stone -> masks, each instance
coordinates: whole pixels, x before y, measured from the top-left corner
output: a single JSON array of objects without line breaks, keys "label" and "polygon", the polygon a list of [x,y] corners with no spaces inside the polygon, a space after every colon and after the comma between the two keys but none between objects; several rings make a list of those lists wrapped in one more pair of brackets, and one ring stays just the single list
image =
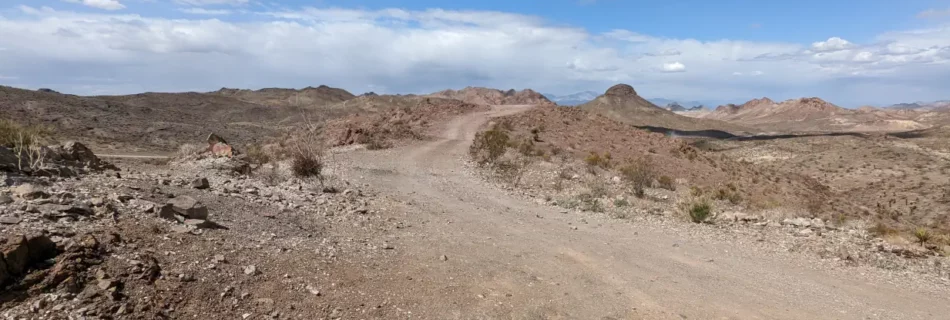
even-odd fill
[{"label": "stone", "polygon": [[67,205],[53,204],[44,204],[39,206],[39,210],[43,212],[56,213],[66,214],[73,215],[88,216],[94,214],[94,211],[88,206],[84,204]]},{"label": "stone", "polygon": [[0,224],[11,225],[15,225],[20,223],[21,219],[16,217],[10,216],[3,216],[5,217],[0,217]]},{"label": "stone", "polygon": [[107,290],[115,285],[114,281],[109,279],[100,279],[97,284],[98,287],[102,290]]},{"label": "stone", "polygon": [[0,205],[5,205],[13,203],[15,201],[9,195],[5,194],[0,194]]},{"label": "stone", "polygon": [[826,225],[823,220],[819,218],[816,218],[811,220],[811,227],[818,229],[823,229],[827,226]]},{"label": "stone", "polygon": [[248,265],[250,266],[245,266],[243,269],[244,274],[247,275],[257,275],[258,273],[256,266],[252,265]]},{"label": "stone", "polygon": [[9,273],[13,275],[21,275],[30,266],[30,255],[27,240],[24,235],[8,237],[5,242],[0,245],[0,250],[7,266]]},{"label": "stone", "polygon": [[100,197],[96,197],[89,199],[89,204],[93,206],[97,207],[101,206],[105,204],[105,199],[104,199]]},{"label": "stone", "polygon": [[813,229],[803,229],[796,233],[796,236],[805,237],[811,236],[815,232],[811,230]]},{"label": "stone", "polygon": [[13,193],[17,196],[25,200],[32,200],[36,199],[47,198],[51,196],[40,188],[36,187],[32,184],[26,183],[13,188]]},{"label": "stone", "polygon": [[210,188],[210,184],[208,180],[205,178],[200,178],[193,180],[191,183],[191,187],[197,189],[201,190]]},{"label": "stone", "polygon": [[621,178],[619,176],[615,176],[611,178],[611,182],[616,184],[621,182]]},{"label": "stone", "polygon": [[208,219],[208,209],[195,199],[189,196],[181,196],[169,200],[167,204],[171,205],[174,212],[189,219]]},{"label": "stone", "polygon": [[195,228],[190,226],[182,225],[175,225],[171,227],[171,231],[174,233],[179,234],[191,233]]},{"label": "stone", "polygon": [[214,262],[219,263],[226,263],[227,261],[224,255],[220,254],[216,254],[213,258]]},{"label": "stone", "polygon": [[321,292],[316,288],[310,285],[307,285],[306,288],[307,291],[316,296],[320,296],[321,294]]},{"label": "stone", "polygon": [[156,215],[160,218],[170,221],[175,222],[181,222],[175,210],[173,205],[169,204],[166,204],[159,209]]},{"label": "stone", "polygon": [[440,257],[440,261],[447,261],[448,259],[446,255],[441,255]]},{"label": "stone", "polygon": [[45,235],[36,233],[26,236],[30,256],[30,260],[34,263],[53,258],[59,253],[56,245],[50,238]]},{"label": "stone", "polygon": [[798,227],[807,227],[811,226],[811,220],[807,219],[808,218],[798,217],[800,218],[788,219],[783,220],[782,224],[785,225],[790,225]]},{"label": "stone", "polygon": [[134,198],[135,197],[130,196],[130,195],[113,193],[108,197],[111,199],[123,203],[128,201]]},{"label": "stone", "polygon": [[209,221],[201,219],[185,219],[184,222],[185,225],[190,226],[201,229],[205,229],[214,228],[215,224]]}]

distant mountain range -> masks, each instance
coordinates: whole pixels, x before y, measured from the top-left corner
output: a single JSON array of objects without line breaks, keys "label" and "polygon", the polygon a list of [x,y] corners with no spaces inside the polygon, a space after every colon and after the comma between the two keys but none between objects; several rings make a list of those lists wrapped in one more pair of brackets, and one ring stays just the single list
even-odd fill
[{"label": "distant mountain range", "polygon": [[[660,98],[646,99],[656,105],[675,112],[684,111],[701,110],[708,106],[714,106],[720,104],[716,102],[682,101]],[[562,106],[577,106],[591,101],[598,97],[600,93],[592,91],[585,91],[567,95],[543,94],[548,99]]]},{"label": "distant mountain range", "polygon": [[924,111],[940,109],[945,109],[950,108],[950,100],[939,100],[941,101],[925,102],[920,101],[911,103],[902,103],[889,106],[887,108],[891,109],[904,110],[919,110]]}]

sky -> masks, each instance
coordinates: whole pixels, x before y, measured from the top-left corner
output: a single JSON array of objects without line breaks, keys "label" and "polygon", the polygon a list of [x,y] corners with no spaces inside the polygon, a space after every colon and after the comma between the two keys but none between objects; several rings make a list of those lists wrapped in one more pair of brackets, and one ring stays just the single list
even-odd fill
[{"label": "sky", "polygon": [[617,82],[631,84],[643,97],[702,101],[739,102],[766,96],[775,100],[816,96],[845,107],[950,99],[950,0],[860,1],[846,0],[752,1],[642,0],[454,1],[310,0],[265,1],[253,0],[1,0],[0,5],[0,84],[33,89],[42,88],[83,95],[125,94],[149,91],[212,91],[221,88],[301,87],[324,85],[343,88],[354,93],[426,93],[469,86],[524,89],[561,95],[584,91],[602,92]]}]

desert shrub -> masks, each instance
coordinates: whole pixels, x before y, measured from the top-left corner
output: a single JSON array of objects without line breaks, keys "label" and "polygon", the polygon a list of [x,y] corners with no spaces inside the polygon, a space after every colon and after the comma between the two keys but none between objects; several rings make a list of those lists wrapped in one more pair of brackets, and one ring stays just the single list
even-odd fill
[{"label": "desert shrub", "polygon": [[508,133],[496,125],[490,129],[477,134],[469,151],[474,160],[481,165],[491,164],[497,161],[506,152],[510,139]]},{"label": "desert shrub", "polygon": [[665,175],[662,176],[660,176],[657,180],[658,187],[664,189],[672,191],[676,190],[675,180],[670,177]]},{"label": "desert shrub", "polygon": [[691,221],[695,223],[701,223],[706,222],[711,215],[712,211],[712,207],[707,201],[703,200],[698,200],[690,203],[687,207],[687,213]]},{"label": "desert shrub", "polygon": [[596,198],[601,198],[607,195],[608,191],[607,187],[605,183],[598,181],[588,183],[588,187],[590,191],[590,194]]},{"label": "desert shrub", "polygon": [[323,167],[323,163],[320,158],[312,154],[304,153],[296,153],[291,160],[291,172],[297,177],[303,178],[320,177]]},{"label": "desert shrub", "polygon": [[928,242],[931,240],[932,236],[931,232],[927,229],[922,227],[918,227],[914,232],[914,235],[920,245],[923,246]]},{"label": "desert shrub", "polygon": [[46,155],[41,145],[42,141],[48,133],[45,129],[37,126],[24,126],[10,120],[0,119],[0,145],[11,148],[17,159],[17,168],[22,171],[29,169],[36,169],[40,167],[44,164]]},{"label": "desert shrub", "polygon": [[615,207],[625,207],[630,205],[630,203],[625,199],[615,199],[613,203]]},{"label": "desert shrub", "polygon": [[690,195],[694,197],[699,197],[703,195],[704,194],[704,190],[700,187],[696,186],[692,186],[691,188],[690,186]]},{"label": "desert shrub", "polygon": [[202,152],[207,149],[195,144],[186,143],[179,146],[177,153],[177,158],[186,158],[198,154]]},{"label": "desert shrub", "polygon": [[742,201],[742,196],[738,192],[733,189],[729,188],[721,188],[716,191],[713,197],[717,200],[727,201],[733,204],[738,204]]},{"label": "desert shrub", "polygon": [[592,169],[596,167],[605,168],[605,169],[610,167],[612,158],[610,153],[604,153],[602,156],[595,152],[591,152],[584,160],[587,165]]},{"label": "desert shrub", "polygon": [[504,180],[515,185],[520,184],[521,179],[526,171],[531,162],[530,158],[517,156],[512,158],[495,161],[493,167],[496,174]]},{"label": "desert shrub", "polygon": [[25,126],[11,120],[0,119],[0,146],[3,146],[12,148],[18,145],[34,146],[39,144],[43,138],[48,135],[48,131],[42,127],[36,126]]},{"label": "desert shrub", "polygon": [[272,162],[272,157],[270,153],[266,152],[262,146],[258,144],[253,144],[246,147],[245,153],[246,158],[251,164],[261,165]]},{"label": "desert shrub", "polygon": [[606,211],[599,199],[593,195],[589,193],[585,193],[578,195],[579,204],[579,208],[584,211],[598,212],[598,213]]},{"label": "desert shrub", "polygon": [[372,138],[374,139],[370,139],[365,143],[366,149],[371,150],[379,150],[391,148],[393,145],[389,142],[379,138]]},{"label": "desert shrub", "polygon": [[879,221],[869,228],[868,231],[870,233],[881,237],[893,235],[899,233],[896,229],[890,226],[883,222]]},{"label": "desert shrub", "polygon": [[637,197],[643,197],[645,193],[645,188],[652,186],[656,173],[652,165],[648,159],[644,158],[640,158],[632,161],[620,169],[620,171],[624,179],[631,188]]}]

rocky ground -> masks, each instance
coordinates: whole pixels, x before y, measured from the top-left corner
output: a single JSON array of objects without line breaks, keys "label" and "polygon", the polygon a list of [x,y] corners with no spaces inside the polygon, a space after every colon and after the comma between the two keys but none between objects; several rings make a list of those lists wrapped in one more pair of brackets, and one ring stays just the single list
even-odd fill
[{"label": "rocky ground", "polygon": [[[293,178],[286,162],[267,163],[249,175],[243,159],[190,154],[170,161],[118,159],[109,165],[77,147],[63,148],[62,159],[42,174],[8,172],[0,189],[0,227],[3,233],[0,316],[12,319],[160,319],[205,318],[284,319],[419,318],[428,319],[514,318],[561,319],[803,318],[900,319],[938,318],[948,312],[946,300],[950,278],[945,258],[931,250],[913,250],[883,242],[861,229],[810,218],[761,216],[738,210],[719,210],[710,224],[684,222],[675,200],[690,188],[664,189],[648,188],[644,199],[614,196],[597,199],[603,210],[566,205],[543,188],[499,184],[469,163],[470,141],[490,118],[527,111],[526,105],[450,115],[434,136],[381,151],[344,146],[326,154],[325,181]],[[568,177],[540,163],[524,177],[554,176],[564,180],[563,195],[586,192],[598,177],[609,189],[620,186],[613,177],[584,171]]]},{"label": "rocky ground", "polygon": [[353,290],[394,254],[384,236],[402,225],[385,201],[341,180],[331,179],[324,186],[314,181],[270,177],[266,179],[234,173],[229,159],[208,157],[154,165],[137,160],[116,162],[117,170],[98,171],[71,178],[4,175],[5,187],[0,188],[0,229],[5,238],[2,252],[7,268],[0,268],[0,280],[6,288],[0,298],[0,315],[6,319],[46,318],[51,319],[135,319],[213,317],[253,319],[276,318],[318,319],[369,313],[384,315],[399,311],[384,309],[387,297],[364,297]]}]

